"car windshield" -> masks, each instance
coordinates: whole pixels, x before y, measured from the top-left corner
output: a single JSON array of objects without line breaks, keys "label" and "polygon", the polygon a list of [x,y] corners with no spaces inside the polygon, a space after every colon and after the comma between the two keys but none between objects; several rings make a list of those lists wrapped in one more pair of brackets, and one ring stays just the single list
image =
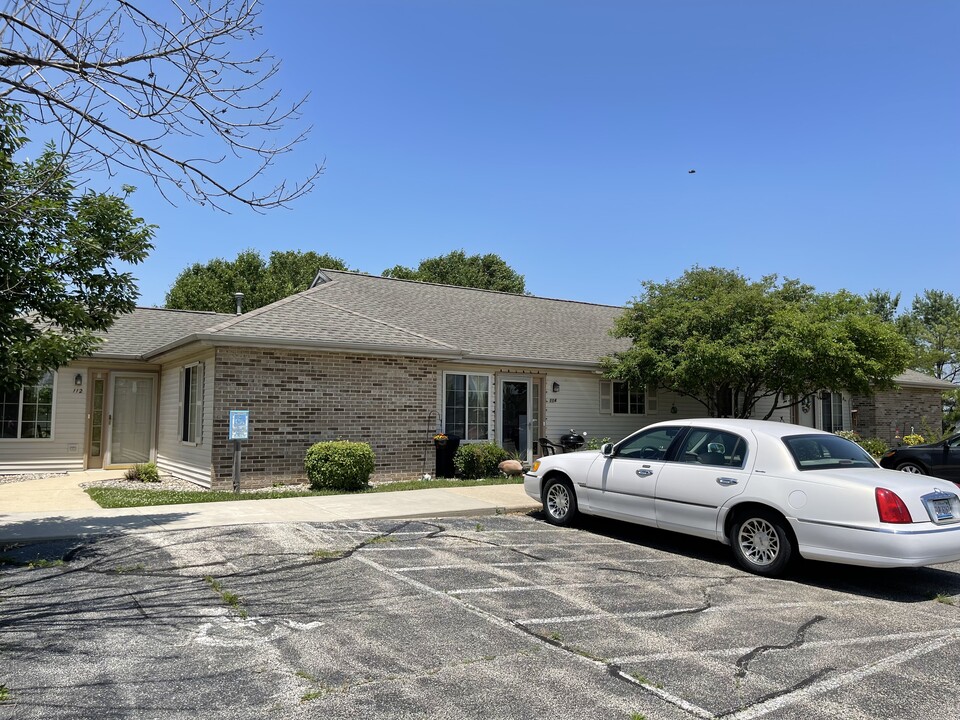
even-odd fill
[{"label": "car windshield", "polygon": [[782,438],[800,470],[812,470],[831,469],[877,467],[871,456],[857,444],[838,436],[816,434],[818,435],[807,435],[789,436]]}]

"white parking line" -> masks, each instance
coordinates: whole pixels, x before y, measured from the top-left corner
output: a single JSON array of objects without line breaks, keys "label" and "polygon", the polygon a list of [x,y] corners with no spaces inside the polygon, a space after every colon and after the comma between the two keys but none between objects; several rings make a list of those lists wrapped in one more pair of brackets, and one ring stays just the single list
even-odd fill
[{"label": "white parking line", "polygon": [[[679,660],[705,657],[718,658],[731,657],[738,658],[755,648],[754,647],[727,648],[711,650],[701,649],[673,652],[641,654],[612,658],[610,662],[621,665]],[[803,643],[803,649],[836,648],[866,645],[879,642],[894,642],[943,637],[943,629],[934,631],[912,632],[833,640],[807,641]]]},{"label": "white parking line", "polygon": [[717,717],[711,712],[692,703],[661,688],[639,680],[619,669],[615,674],[622,679],[632,684],[637,685],[643,688],[648,692],[692,714],[705,720],[713,720]]},{"label": "white parking line", "polygon": [[534,591],[548,591],[552,592],[589,587],[595,588],[600,587],[615,587],[614,583],[603,585],[596,583],[572,583],[570,584],[534,585],[522,586],[488,587],[446,591],[448,594],[456,596],[474,594],[489,594]]},{"label": "white parking line", "polygon": [[[483,567],[505,567],[534,566],[538,567],[562,565],[587,565],[608,564],[612,561],[609,559],[544,561],[531,559],[525,562],[504,562],[494,563],[480,562],[425,566],[415,566],[392,568],[396,572],[404,572],[427,571],[475,568],[479,565]],[[674,562],[670,559],[635,559],[633,560],[617,560],[617,562],[640,563],[653,563]]]},{"label": "white parking line", "polygon": [[947,646],[960,639],[960,631],[955,631],[939,638],[885,658],[852,671],[844,673],[813,683],[798,690],[755,705],[741,712],[727,716],[732,720],[752,720],[777,711],[785,707],[806,701],[817,696],[860,681],[866,678]]},{"label": "white parking line", "polygon": [[602,619],[637,618],[653,618],[697,611],[705,613],[755,611],[775,608],[781,609],[828,605],[848,605],[869,604],[870,600],[856,601],[843,600],[828,602],[791,602],[748,605],[744,604],[740,605],[718,606],[706,608],[699,606],[671,608],[623,613],[605,612],[586,615],[560,616],[549,618],[534,618],[516,621],[525,625],[562,624]]},{"label": "white parking line", "polygon": [[[498,551],[537,548],[556,549],[557,545],[550,543],[533,543],[501,545],[495,543],[483,542],[479,539],[483,537],[488,533],[477,533],[478,543],[472,542],[472,538],[456,536],[442,535],[437,536],[432,540],[445,540],[454,541],[466,538],[469,547],[483,550]],[[410,552],[414,551],[425,552],[444,552],[444,548],[434,545],[394,547],[383,545],[375,548],[379,552]],[[619,547],[619,544],[609,543],[578,543],[576,547],[597,546]],[[618,559],[609,555],[605,557],[607,561],[614,561]],[[461,544],[457,549],[463,549]]]}]

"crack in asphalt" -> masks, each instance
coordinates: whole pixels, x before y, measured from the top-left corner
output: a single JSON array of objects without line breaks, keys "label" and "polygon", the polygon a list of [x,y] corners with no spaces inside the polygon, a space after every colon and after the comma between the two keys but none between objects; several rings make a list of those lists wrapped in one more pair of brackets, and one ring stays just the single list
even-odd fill
[{"label": "crack in asphalt", "polygon": [[748,666],[754,659],[762,654],[772,650],[785,650],[794,649],[801,646],[805,641],[805,637],[807,630],[815,624],[826,620],[827,618],[821,615],[817,615],[803,624],[798,628],[794,638],[790,643],[783,645],[762,645],[752,650],[739,658],[736,662],[737,671],[736,677],[741,678],[745,676],[748,670]]},{"label": "crack in asphalt", "polygon": [[787,695],[800,690],[815,683],[828,674],[835,672],[836,668],[832,667],[827,667],[821,669],[809,676],[789,687],[760,696],[748,704],[745,704],[733,710],[717,715],[718,719],[732,716],[776,698]]},{"label": "crack in asphalt", "polygon": [[545,561],[546,558],[529,553],[491,541],[485,540],[481,540],[460,535],[448,534],[443,537],[454,538],[477,544],[492,546],[501,549],[505,549],[518,555],[539,561]]}]

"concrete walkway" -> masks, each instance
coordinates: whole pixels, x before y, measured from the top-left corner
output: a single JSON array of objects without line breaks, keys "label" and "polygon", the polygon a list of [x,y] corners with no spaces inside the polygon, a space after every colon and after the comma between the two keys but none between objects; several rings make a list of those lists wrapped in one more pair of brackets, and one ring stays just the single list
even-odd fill
[{"label": "concrete walkway", "polygon": [[112,509],[102,509],[79,488],[81,482],[118,476],[107,471],[94,471],[63,476],[0,485],[0,540],[5,542],[73,537],[118,532],[137,532],[263,523],[341,521],[392,518],[415,518],[525,512],[541,507],[525,494],[522,485],[505,485],[416,490],[370,494],[321,496]]}]

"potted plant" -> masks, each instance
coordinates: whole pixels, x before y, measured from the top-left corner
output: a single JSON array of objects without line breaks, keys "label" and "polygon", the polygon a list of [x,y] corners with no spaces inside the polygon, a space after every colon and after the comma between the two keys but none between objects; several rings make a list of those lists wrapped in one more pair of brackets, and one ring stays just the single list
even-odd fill
[{"label": "potted plant", "polygon": [[447,444],[448,440],[448,436],[442,432],[434,435],[432,440],[437,448],[443,447]]}]

